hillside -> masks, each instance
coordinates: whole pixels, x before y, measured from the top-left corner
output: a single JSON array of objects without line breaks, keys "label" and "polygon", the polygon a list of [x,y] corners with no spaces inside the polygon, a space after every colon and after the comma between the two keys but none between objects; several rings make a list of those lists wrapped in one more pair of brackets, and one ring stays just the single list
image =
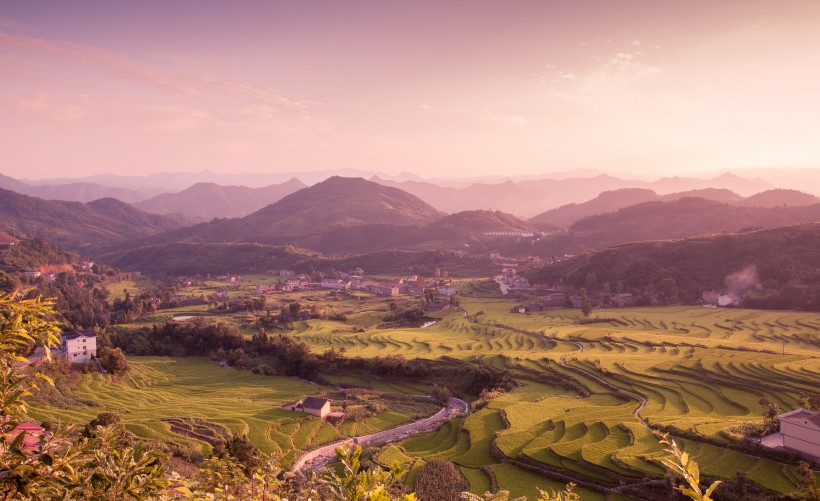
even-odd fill
[{"label": "hillside", "polygon": [[183,219],[145,213],[115,199],[102,199],[89,203],[43,200],[0,188],[0,230],[14,235],[19,238],[43,237],[61,246],[74,250],[82,248],[93,250],[102,248],[137,237],[152,235],[179,228],[187,224]]},{"label": "hillside", "polygon": [[817,287],[816,277],[820,275],[820,222],[751,232],[706,236],[674,241],[661,241],[629,243],[544,266],[526,273],[531,280],[551,284],[559,281],[577,287],[595,288],[590,293],[596,292],[607,282],[614,292],[619,281],[625,291],[636,289],[642,291],[650,284],[659,288],[665,279],[673,279],[678,295],[683,302],[694,303],[705,290],[742,292],[759,287],[776,291],[790,283],[799,304],[783,306],[820,309],[820,291]]},{"label": "hillside", "polygon": [[20,240],[5,232],[0,232],[0,246],[15,244]]},{"label": "hillside", "polygon": [[89,182],[71,182],[39,185],[31,184],[0,174],[0,188],[11,190],[15,192],[49,200],[57,200],[87,202],[101,198],[111,197],[128,203],[137,202],[151,196],[155,190],[149,191],[136,190],[120,187],[111,187]]},{"label": "hillside", "polygon": [[[423,226],[442,217],[440,213],[417,198],[394,188],[385,187],[359,178],[331,177],[325,181],[288,195],[279,201],[243,218],[215,220],[154,237],[134,241],[130,246],[138,246],[184,242],[212,243],[217,242],[248,242],[280,245],[291,244],[327,252],[363,252],[413,228]],[[334,234],[333,238],[324,238],[327,232]]]},{"label": "hillside", "polygon": [[549,226],[567,227],[587,216],[609,212],[640,203],[659,199],[660,195],[651,190],[642,188],[625,188],[617,190],[605,191],[591,200],[581,203],[572,203],[541,213],[527,221],[535,227],[542,228]]},{"label": "hillside", "polygon": [[804,206],[820,203],[820,198],[800,191],[787,189],[776,189],[765,191],[748,197],[740,202],[739,205],[750,207]]},{"label": "hillside", "polygon": [[463,228],[470,231],[475,232],[510,231],[532,231],[532,226],[513,215],[499,211],[483,210],[472,210],[470,211],[464,211],[449,215],[429,225],[429,229],[440,228]]},{"label": "hillside", "polygon": [[698,189],[666,194],[661,197],[662,201],[669,202],[679,200],[683,198],[692,197],[699,198],[732,205],[740,204],[745,198],[728,189],[722,188],[702,188]]},{"label": "hillside", "polygon": [[290,234],[294,235],[309,234],[337,226],[351,226],[367,224],[387,224],[403,226],[425,225],[438,219],[443,215],[417,197],[398,189],[384,186],[359,178],[346,178],[334,176],[311,187],[299,191],[244,218],[247,223],[258,228],[262,235]]},{"label": "hillside", "polygon": [[617,212],[588,217],[572,225],[568,230],[574,237],[592,248],[602,248],[623,243],[648,240],[677,239],[706,234],[738,231],[745,228],[771,228],[794,224],[820,221],[820,204],[801,207],[777,207],[773,208],[755,207],[738,207],[698,198],[685,198],[670,202],[649,202],[622,209]]},{"label": "hillside", "polygon": [[184,190],[177,193],[165,193],[132,205],[147,212],[162,214],[182,214],[198,221],[206,221],[216,217],[221,218],[243,217],[279,200],[288,195],[308,186],[294,178],[286,182],[259,188],[251,188],[243,186],[221,186],[214,183],[197,183]]},{"label": "hillside", "polygon": [[651,190],[636,188],[627,188],[618,190],[607,191],[586,202],[569,204],[540,214],[530,219],[529,223],[540,229],[548,229],[550,225],[566,228],[586,217],[607,213],[638,204],[651,201],[673,202],[686,198],[699,198],[735,206],[750,207],[805,206],[820,202],[817,197],[799,191],[778,189],[761,192],[745,198],[725,188],[704,188],[661,195]]},{"label": "hillside", "polygon": [[70,265],[77,262],[78,256],[43,239],[36,238],[28,240],[21,240],[13,246],[0,247],[0,271],[11,273],[18,273],[29,270],[40,270],[43,266],[54,265]]}]

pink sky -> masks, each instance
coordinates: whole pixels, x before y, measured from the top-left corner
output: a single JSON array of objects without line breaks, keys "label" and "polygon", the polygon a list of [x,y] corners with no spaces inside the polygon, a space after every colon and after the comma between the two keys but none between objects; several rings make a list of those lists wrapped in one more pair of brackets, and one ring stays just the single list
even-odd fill
[{"label": "pink sky", "polygon": [[164,171],[271,172],[348,168],[439,177],[538,174],[580,167],[657,176],[758,167],[820,167],[820,1],[802,1],[483,1],[475,0],[314,2],[156,0],[135,2],[47,1],[3,3],[0,7],[0,173],[20,178],[76,177],[100,173],[137,174]]}]

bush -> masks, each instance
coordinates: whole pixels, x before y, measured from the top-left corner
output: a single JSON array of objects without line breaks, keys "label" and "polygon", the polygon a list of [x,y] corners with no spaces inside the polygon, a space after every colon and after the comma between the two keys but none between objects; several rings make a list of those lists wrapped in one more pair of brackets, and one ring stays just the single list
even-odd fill
[{"label": "bush", "polygon": [[468,489],[469,485],[459,471],[455,464],[449,461],[437,459],[432,459],[425,464],[421,469],[417,478],[415,488],[419,501],[451,501],[460,498],[460,493]]}]

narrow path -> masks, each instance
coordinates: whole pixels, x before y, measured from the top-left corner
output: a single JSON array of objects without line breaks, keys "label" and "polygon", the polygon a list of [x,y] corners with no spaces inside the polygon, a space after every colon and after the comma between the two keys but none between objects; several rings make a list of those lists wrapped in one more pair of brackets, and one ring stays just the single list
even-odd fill
[{"label": "narrow path", "polygon": [[292,472],[300,472],[322,468],[332,461],[336,456],[336,449],[345,445],[383,445],[401,440],[409,436],[434,430],[445,420],[456,416],[466,414],[469,409],[467,402],[456,398],[450,398],[446,406],[432,416],[414,422],[366,435],[341,440],[308,452],[296,460],[291,468]]}]

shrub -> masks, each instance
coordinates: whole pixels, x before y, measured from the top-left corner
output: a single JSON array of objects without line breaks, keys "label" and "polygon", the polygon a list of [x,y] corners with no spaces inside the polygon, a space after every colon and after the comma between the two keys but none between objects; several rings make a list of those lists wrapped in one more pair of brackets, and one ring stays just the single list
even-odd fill
[{"label": "shrub", "polygon": [[417,478],[415,487],[416,495],[420,501],[451,501],[459,498],[460,493],[468,488],[468,484],[453,462],[437,459],[433,459],[425,463],[421,469]]}]

